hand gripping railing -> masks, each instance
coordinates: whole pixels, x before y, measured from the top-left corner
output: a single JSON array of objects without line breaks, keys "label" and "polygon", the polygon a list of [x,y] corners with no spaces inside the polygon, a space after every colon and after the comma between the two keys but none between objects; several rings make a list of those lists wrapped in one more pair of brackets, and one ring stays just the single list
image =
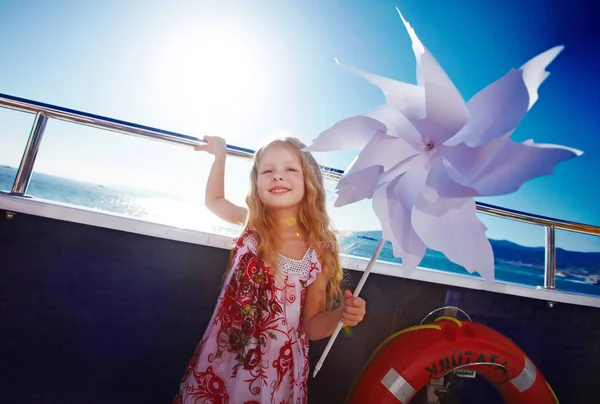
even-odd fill
[{"label": "hand gripping railing", "polygon": [[[198,138],[160,129],[56,106],[12,96],[0,93],[0,106],[11,109],[36,114],[33,124],[12,189],[11,195],[24,196],[28,187],[36,157],[43,135],[47,121],[50,118],[125,134],[187,146],[194,146],[205,143]],[[544,288],[554,290],[556,286],[556,259],[555,230],[558,229],[591,235],[600,236],[600,227],[560,220],[517,211],[477,202],[477,211],[481,213],[531,224],[545,226],[545,261]],[[227,155],[250,160],[254,154],[252,150],[231,145],[227,145]],[[326,178],[337,180],[342,176],[344,170],[321,166],[322,172]]]}]

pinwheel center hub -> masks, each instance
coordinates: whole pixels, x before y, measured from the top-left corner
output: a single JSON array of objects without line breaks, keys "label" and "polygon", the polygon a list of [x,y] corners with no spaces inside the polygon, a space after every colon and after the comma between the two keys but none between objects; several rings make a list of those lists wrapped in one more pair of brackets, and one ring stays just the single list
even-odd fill
[{"label": "pinwheel center hub", "polygon": [[434,147],[434,143],[432,141],[428,141],[426,145],[429,150],[433,149]]}]

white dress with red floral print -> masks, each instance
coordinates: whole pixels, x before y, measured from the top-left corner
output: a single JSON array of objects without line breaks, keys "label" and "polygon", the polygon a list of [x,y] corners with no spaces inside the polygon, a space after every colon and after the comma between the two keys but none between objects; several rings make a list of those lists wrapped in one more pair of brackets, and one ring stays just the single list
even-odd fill
[{"label": "white dress with red floral print", "polygon": [[236,241],[232,257],[232,266],[226,278],[210,323],[191,360],[182,379],[179,394],[174,398],[174,403],[246,404],[255,403],[291,404],[306,403],[308,372],[308,340],[302,327],[300,318],[305,299],[307,286],[313,282],[321,268],[315,251],[311,246],[301,260],[295,260],[279,255],[278,276],[272,276],[270,269],[256,256],[256,240],[252,230],[247,230]]}]

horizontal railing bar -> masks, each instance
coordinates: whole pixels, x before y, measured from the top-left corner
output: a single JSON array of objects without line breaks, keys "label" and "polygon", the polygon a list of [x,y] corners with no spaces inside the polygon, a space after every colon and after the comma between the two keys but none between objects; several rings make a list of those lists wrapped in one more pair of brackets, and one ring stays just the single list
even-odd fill
[{"label": "horizontal railing bar", "polygon": [[[205,143],[202,139],[174,132],[75,110],[4,94],[0,93],[0,105],[15,110],[37,114],[39,112],[44,113],[47,117],[106,130],[188,146],[194,146]],[[477,202],[477,211],[485,214],[543,226],[552,226],[556,229],[566,230],[579,233],[600,236],[600,227],[531,214],[488,204]],[[227,153],[232,156],[251,160],[254,154],[253,150],[232,145],[227,145]],[[338,181],[345,171],[335,168],[321,166],[325,177]]]},{"label": "horizontal railing bar", "polygon": [[591,235],[600,236],[600,227],[543,216],[533,214],[496,206],[480,202],[476,202],[478,212],[498,217],[510,219],[530,224],[545,226],[552,226],[558,229]]},{"label": "horizontal railing bar", "polygon": [[[174,132],[93,114],[13,96],[0,93],[0,105],[14,110],[31,113],[43,112],[47,117],[100,129],[141,137],[187,146],[195,146],[206,142],[195,137]],[[250,159],[254,156],[254,150],[227,144],[227,154],[234,157]],[[331,179],[337,180],[343,174],[343,170],[321,166],[325,176]]]},{"label": "horizontal railing bar", "polygon": [[[49,118],[53,118],[105,130],[109,130],[129,135],[144,137],[165,141],[186,146],[194,146],[200,144],[204,144],[204,142],[198,138],[174,132],[93,114],[17,97],[0,93],[0,105],[15,110],[32,113],[42,112]],[[251,158],[255,152],[252,150],[230,145],[228,145],[228,154],[238,157],[242,157]]]}]

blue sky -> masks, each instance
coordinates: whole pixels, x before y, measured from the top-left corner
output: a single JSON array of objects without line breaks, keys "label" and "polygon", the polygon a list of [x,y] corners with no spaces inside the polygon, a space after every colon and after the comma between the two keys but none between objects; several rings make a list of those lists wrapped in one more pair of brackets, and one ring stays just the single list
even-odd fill
[{"label": "blue sky", "polygon": [[[197,136],[211,133],[225,137],[229,143],[254,148],[276,134],[292,133],[308,142],[338,120],[372,109],[385,101],[379,89],[335,65],[334,59],[370,72],[408,82],[416,82],[414,57],[408,36],[394,8],[399,8],[467,100],[480,89],[540,53],[560,43],[566,48],[549,67],[551,75],[540,88],[540,98],[515,132],[512,139],[561,144],[585,151],[582,156],[558,165],[553,176],[534,179],[513,194],[480,200],[514,209],[600,226],[600,79],[597,74],[599,28],[592,28],[592,13],[584,1],[489,1],[464,0],[292,1],[126,1],[0,1],[0,92]],[[53,122],[49,124],[35,168],[39,171],[97,182],[135,185],[200,197],[209,160],[182,148]],[[0,109],[0,163],[17,165],[31,122],[30,116]],[[510,239],[525,245],[539,245],[544,241],[542,228],[485,218],[489,237]],[[356,213],[371,210],[368,201],[332,213],[339,228],[379,228],[373,213],[358,221]],[[558,245],[571,249],[600,250],[600,241],[592,237],[559,233]],[[321,163],[344,169],[355,155],[351,153],[316,153]],[[235,199],[243,200],[246,182],[228,184]],[[230,171],[246,171],[247,164],[232,161]]]}]

